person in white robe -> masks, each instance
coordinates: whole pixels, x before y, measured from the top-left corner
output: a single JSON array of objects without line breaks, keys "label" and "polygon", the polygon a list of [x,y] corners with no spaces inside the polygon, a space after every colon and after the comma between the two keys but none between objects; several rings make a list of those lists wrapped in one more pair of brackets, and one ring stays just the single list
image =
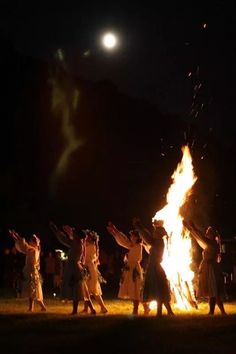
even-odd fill
[{"label": "person in white robe", "polygon": [[[99,248],[98,241],[99,243],[99,238],[98,234],[94,231],[86,229],[88,230],[83,230],[86,236],[85,243],[86,250],[85,255],[85,266],[88,270],[88,276],[86,280],[87,287],[90,294],[96,301],[100,307],[100,312],[104,314],[108,312],[103,300],[102,295],[102,291],[100,283],[105,281],[102,276],[98,268],[99,262]],[[88,307],[85,301],[83,312],[88,312]]]},{"label": "person in white robe", "polygon": [[10,235],[12,236],[15,241],[15,248],[20,252],[26,255],[25,263],[23,271],[24,279],[23,287],[23,291],[22,295],[27,294],[29,301],[29,311],[33,312],[34,308],[34,304],[35,300],[37,301],[40,306],[42,311],[47,311],[43,300],[42,281],[40,270],[40,254],[41,250],[39,238],[34,234],[31,237],[28,243],[24,238],[20,237],[18,233],[14,230],[9,230]]},{"label": "person in white robe", "polygon": [[[108,232],[113,236],[118,244],[123,247],[129,250],[125,257],[124,261],[124,265],[120,281],[120,285],[119,289],[118,298],[124,299],[128,299],[132,300],[133,304],[133,314],[137,316],[140,301],[142,301],[143,274],[143,270],[141,266],[143,246],[142,240],[137,230],[130,230],[130,237],[128,237],[123,233],[117,229],[115,225],[109,222],[107,228]],[[143,304],[144,308],[144,313],[147,314],[149,313],[149,308],[147,303]]]}]

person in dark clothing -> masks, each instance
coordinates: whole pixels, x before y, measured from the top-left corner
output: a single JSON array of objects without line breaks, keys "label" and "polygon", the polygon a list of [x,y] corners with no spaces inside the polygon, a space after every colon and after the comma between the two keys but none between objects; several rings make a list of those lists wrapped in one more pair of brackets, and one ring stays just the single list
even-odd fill
[{"label": "person in dark clothing", "polygon": [[165,272],[161,265],[162,260],[164,251],[164,244],[163,237],[168,234],[163,226],[163,221],[159,220],[153,223],[153,233],[151,233],[143,226],[139,220],[135,218],[133,222],[134,227],[138,230],[145,243],[150,246],[148,263],[147,266],[144,280],[143,299],[144,302],[149,302],[153,300],[157,300],[157,315],[158,317],[162,316],[162,311],[163,303],[166,308],[168,315],[174,315],[170,303],[170,291],[168,282],[166,276]]},{"label": "person in dark clothing", "polygon": [[81,300],[86,302],[92,314],[97,314],[93,306],[86,283],[86,277],[84,265],[85,255],[85,241],[84,243],[85,235],[82,233],[78,234],[74,228],[67,225],[62,227],[63,231],[58,228],[53,222],[50,222],[50,227],[56,236],[59,242],[68,248],[69,247],[68,258],[65,265],[63,277],[62,288],[62,298],[65,299],[72,300],[73,304],[72,315],[77,314],[79,301]]}]

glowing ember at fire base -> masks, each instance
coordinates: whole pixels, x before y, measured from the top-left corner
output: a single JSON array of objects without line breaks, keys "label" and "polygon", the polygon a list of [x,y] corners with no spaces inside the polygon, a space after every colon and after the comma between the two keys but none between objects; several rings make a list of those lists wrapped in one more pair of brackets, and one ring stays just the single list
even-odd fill
[{"label": "glowing ember at fire base", "polygon": [[189,234],[184,228],[182,222],[183,218],[180,214],[180,209],[185,203],[197,178],[194,174],[191,155],[188,146],[182,147],[183,156],[181,161],[178,165],[176,170],[172,176],[173,182],[168,191],[167,196],[167,202],[166,206],[155,214],[152,220],[163,220],[165,229],[166,229],[169,237],[164,239],[165,247],[162,265],[165,271],[170,284],[173,300],[178,308],[183,309],[188,309],[192,307],[197,307],[192,282],[194,274],[190,267],[192,262],[191,253],[191,240]]}]

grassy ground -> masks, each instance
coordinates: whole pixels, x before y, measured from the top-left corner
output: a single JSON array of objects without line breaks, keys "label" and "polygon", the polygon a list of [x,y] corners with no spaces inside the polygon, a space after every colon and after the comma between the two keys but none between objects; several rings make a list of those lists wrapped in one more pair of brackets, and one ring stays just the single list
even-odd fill
[{"label": "grassy ground", "polygon": [[175,310],[176,315],[173,319],[166,316],[160,319],[155,317],[155,310],[148,318],[142,315],[144,309],[140,308],[140,316],[134,317],[130,315],[132,308],[130,302],[112,300],[106,301],[109,313],[105,315],[99,314],[95,316],[87,315],[70,316],[71,304],[64,304],[56,300],[46,300],[48,311],[42,314],[37,306],[34,313],[27,313],[27,301],[22,299],[18,300],[12,299],[0,299],[0,343],[1,353],[8,354],[21,352],[25,354],[52,353],[66,353],[70,354],[82,352],[89,353],[97,351],[104,353],[161,353],[187,353],[236,354],[236,303],[229,303],[225,306],[229,316],[221,316],[217,311],[214,317],[206,316],[207,310],[207,304],[201,304],[200,309],[187,312]]}]

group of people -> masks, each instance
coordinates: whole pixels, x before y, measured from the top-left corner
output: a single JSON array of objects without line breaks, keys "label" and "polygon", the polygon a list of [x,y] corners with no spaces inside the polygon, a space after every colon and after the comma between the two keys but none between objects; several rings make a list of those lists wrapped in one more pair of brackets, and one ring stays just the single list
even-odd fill
[{"label": "group of people", "polygon": [[107,309],[102,298],[102,292],[99,277],[100,274],[98,269],[99,257],[98,236],[96,232],[89,230],[84,230],[80,233],[74,228],[66,225],[59,229],[52,221],[50,224],[51,229],[57,237],[58,241],[69,249],[67,262],[66,262],[64,271],[62,287],[62,298],[73,300],[73,307],[72,314],[77,314],[79,301],[84,300],[84,307],[83,312],[88,312],[89,309],[92,314],[96,314],[96,311],[91,300],[91,294],[99,305],[102,313],[106,313]]},{"label": "group of people", "polygon": [[[156,299],[157,303],[157,316],[162,316],[162,305],[164,304],[167,310],[168,315],[174,315],[170,303],[170,292],[165,272],[161,265],[164,249],[164,244],[163,237],[167,234],[163,226],[163,221],[154,222],[154,232],[150,233],[141,223],[137,218],[133,222],[135,230],[130,231],[130,236],[129,238],[115,227],[112,223],[109,223],[107,229],[109,233],[113,235],[116,241],[119,245],[128,249],[129,251],[126,257],[121,279],[118,297],[125,299],[131,299],[133,302],[133,314],[138,314],[138,309],[140,301],[143,301],[144,314],[149,314],[149,302]],[[142,251],[144,247],[149,254],[149,258],[145,274],[144,273],[140,263],[142,259]]]},{"label": "group of people", "polygon": [[[164,305],[169,316],[174,316],[171,306],[171,295],[168,281],[164,270],[161,264],[164,251],[164,238],[167,234],[162,220],[154,220],[152,233],[137,219],[133,219],[133,227],[128,236],[122,232],[110,221],[107,226],[107,230],[119,245],[127,250],[121,275],[118,297],[122,299],[130,299],[133,304],[132,314],[138,315],[139,306],[142,302],[145,316],[149,314],[150,309],[149,305],[152,300],[157,300],[157,317],[162,316],[162,310]],[[65,225],[60,228],[50,221],[50,227],[60,243],[68,248],[68,256],[64,267],[61,294],[62,299],[72,300],[72,315],[77,314],[79,302],[82,301],[84,305],[82,312],[96,314],[93,302],[94,299],[100,307],[100,312],[104,314],[108,312],[102,297],[101,281],[104,281],[98,269],[99,261],[99,237],[95,231],[89,230],[79,231],[73,227]],[[191,222],[183,221],[184,225],[203,250],[203,258],[199,268],[199,277],[197,297],[209,297],[209,315],[213,315],[217,304],[222,314],[226,314],[222,300],[223,288],[223,280],[220,268],[219,257],[220,252],[218,235],[212,227],[207,228],[205,235]],[[42,284],[40,272],[40,239],[34,234],[27,243],[15,230],[8,231],[15,241],[15,248],[26,255],[24,270],[25,284],[29,299],[29,312],[34,310],[34,301],[38,301],[42,311],[47,311],[43,299]],[[141,265],[143,249],[148,253],[148,261],[145,272]]]}]

